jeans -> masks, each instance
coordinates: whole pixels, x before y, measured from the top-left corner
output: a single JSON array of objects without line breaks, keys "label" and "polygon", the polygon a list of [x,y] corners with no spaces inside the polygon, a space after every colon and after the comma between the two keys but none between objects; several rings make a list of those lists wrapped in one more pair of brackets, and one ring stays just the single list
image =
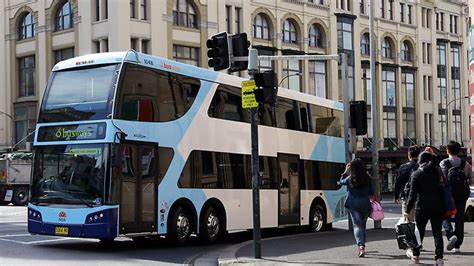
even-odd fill
[{"label": "jeans", "polygon": [[454,246],[454,248],[460,248],[463,242],[464,234],[464,219],[465,213],[466,201],[462,201],[464,202],[455,202],[455,204],[457,211],[455,216],[454,219],[455,226],[454,231],[452,225],[451,220],[450,218],[446,219],[443,220],[443,227],[446,233],[446,236],[448,240],[453,236],[456,235],[457,237],[457,241]]},{"label": "jeans", "polygon": [[349,209],[349,210],[353,224],[353,226],[354,236],[358,246],[362,246],[365,247],[366,233],[366,224],[369,214],[369,213],[362,212],[354,209]]},{"label": "jeans", "polygon": [[[416,210],[415,218],[418,230],[419,230],[420,236],[422,243],[425,233],[426,227],[428,220],[430,221],[435,245],[435,259],[443,258],[443,247],[442,226],[442,222],[443,218],[440,210],[434,209],[432,210]],[[421,246],[413,249],[413,256],[419,256],[420,254]]]}]

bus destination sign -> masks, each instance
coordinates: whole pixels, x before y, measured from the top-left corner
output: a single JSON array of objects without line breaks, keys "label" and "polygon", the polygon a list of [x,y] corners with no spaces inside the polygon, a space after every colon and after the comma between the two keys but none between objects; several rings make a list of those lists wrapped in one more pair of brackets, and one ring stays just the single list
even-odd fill
[{"label": "bus destination sign", "polygon": [[90,140],[101,139],[105,138],[106,127],[106,123],[98,123],[78,124],[74,125],[54,126],[50,126],[40,127],[38,134],[38,141],[58,141],[81,140]]}]

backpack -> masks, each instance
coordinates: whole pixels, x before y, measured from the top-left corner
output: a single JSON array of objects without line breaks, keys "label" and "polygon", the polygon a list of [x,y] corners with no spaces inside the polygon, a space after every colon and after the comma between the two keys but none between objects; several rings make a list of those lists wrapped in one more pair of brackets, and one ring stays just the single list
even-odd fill
[{"label": "backpack", "polygon": [[411,167],[410,171],[409,169],[409,174],[407,182],[405,183],[404,190],[403,188],[405,198],[408,199],[409,193],[410,195],[411,183],[411,179],[412,175],[416,170],[417,172],[418,167],[419,167],[418,163],[414,163]]},{"label": "backpack", "polygon": [[451,187],[452,194],[453,198],[456,202],[462,202],[467,200],[469,196],[470,191],[467,177],[464,171],[465,163],[462,159],[460,166],[452,167],[451,163],[449,159],[444,162],[448,168],[447,179],[448,183]]}]

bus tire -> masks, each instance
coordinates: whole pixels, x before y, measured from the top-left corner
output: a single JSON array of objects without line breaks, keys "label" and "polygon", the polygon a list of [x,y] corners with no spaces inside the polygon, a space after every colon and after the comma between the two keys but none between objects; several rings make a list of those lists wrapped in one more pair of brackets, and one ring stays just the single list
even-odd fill
[{"label": "bus tire", "polygon": [[192,230],[192,219],[189,211],[185,207],[180,206],[175,209],[171,214],[168,224],[168,229],[167,238],[170,243],[176,245],[184,245],[188,240],[191,234]]},{"label": "bus tire", "polygon": [[28,188],[26,187],[17,187],[19,188],[15,188],[13,195],[12,201],[14,205],[19,206],[23,206],[27,204],[28,200]]},{"label": "bus tire", "polygon": [[311,208],[310,212],[309,223],[309,228],[310,232],[320,232],[325,230],[327,225],[326,224],[326,216],[325,212],[323,208],[320,204],[316,204]]},{"label": "bus tire", "polygon": [[218,209],[213,206],[208,206],[201,217],[200,223],[199,238],[202,243],[206,244],[210,244],[214,243],[222,236],[222,232],[225,231],[225,226],[222,214]]}]

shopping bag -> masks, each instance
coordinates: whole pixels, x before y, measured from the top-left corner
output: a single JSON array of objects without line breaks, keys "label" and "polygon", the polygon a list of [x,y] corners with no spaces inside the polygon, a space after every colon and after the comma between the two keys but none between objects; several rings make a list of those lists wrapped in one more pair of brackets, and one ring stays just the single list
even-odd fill
[{"label": "shopping bag", "polygon": [[444,207],[444,216],[446,217],[450,217],[456,214],[457,210],[452,196],[451,187],[448,185],[444,185],[442,188],[442,196]]},{"label": "shopping bag", "polygon": [[396,229],[396,233],[397,241],[399,249],[406,250],[404,249],[411,248],[416,248],[420,246],[421,246],[421,238],[417,226],[416,228],[416,223],[408,221],[406,218],[401,218],[398,222],[395,227]]},{"label": "shopping bag", "polygon": [[383,209],[380,203],[373,198],[371,196],[370,201],[372,209],[370,216],[373,220],[379,221],[384,219],[384,214]]}]

